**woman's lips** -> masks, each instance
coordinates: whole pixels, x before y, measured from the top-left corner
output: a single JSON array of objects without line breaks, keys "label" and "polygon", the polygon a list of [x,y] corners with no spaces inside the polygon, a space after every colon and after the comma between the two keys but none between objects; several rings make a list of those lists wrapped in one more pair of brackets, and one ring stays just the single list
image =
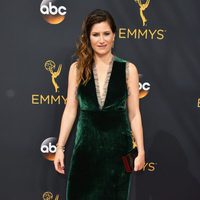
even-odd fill
[{"label": "woman's lips", "polygon": [[98,45],[99,48],[103,48],[107,46],[108,45]]}]

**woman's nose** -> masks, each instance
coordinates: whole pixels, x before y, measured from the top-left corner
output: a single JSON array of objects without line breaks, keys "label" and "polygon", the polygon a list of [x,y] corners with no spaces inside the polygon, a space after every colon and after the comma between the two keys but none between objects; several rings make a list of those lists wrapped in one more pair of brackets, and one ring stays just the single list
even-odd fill
[{"label": "woman's nose", "polygon": [[102,35],[100,35],[100,39],[99,40],[100,42],[104,42],[104,36]]}]

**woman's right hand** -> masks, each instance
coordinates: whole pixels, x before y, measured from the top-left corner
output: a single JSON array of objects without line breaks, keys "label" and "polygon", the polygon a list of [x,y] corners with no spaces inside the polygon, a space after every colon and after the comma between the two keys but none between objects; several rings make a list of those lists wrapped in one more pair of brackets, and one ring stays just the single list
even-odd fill
[{"label": "woman's right hand", "polygon": [[56,171],[62,174],[65,174],[64,167],[65,169],[64,162],[64,153],[61,149],[57,149],[54,160],[54,166]]}]

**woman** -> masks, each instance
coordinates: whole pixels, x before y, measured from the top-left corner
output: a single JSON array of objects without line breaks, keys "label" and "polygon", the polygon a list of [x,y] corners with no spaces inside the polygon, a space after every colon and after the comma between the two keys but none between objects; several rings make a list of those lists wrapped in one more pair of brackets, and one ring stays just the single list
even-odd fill
[{"label": "woman", "polygon": [[138,150],[138,154],[134,162],[135,166],[134,170],[137,171],[142,169],[145,163],[145,153],[144,149],[141,117],[139,108],[138,85],[138,73],[135,65],[120,58],[112,54],[112,48],[114,43],[116,28],[115,22],[110,14],[104,10],[97,9],[90,13],[84,21],[82,28],[82,33],[77,50],[78,60],[70,66],[68,85],[67,103],[62,118],[60,133],[57,145],[57,149],[54,162],[55,168],[59,173],[64,174],[64,148],[77,114],[78,102],[80,105],[80,113],[77,128],[75,142],[68,174],[66,200],[126,200],[128,196],[130,184],[130,174],[126,173],[121,158],[125,154],[132,149],[132,139],[133,133]]}]

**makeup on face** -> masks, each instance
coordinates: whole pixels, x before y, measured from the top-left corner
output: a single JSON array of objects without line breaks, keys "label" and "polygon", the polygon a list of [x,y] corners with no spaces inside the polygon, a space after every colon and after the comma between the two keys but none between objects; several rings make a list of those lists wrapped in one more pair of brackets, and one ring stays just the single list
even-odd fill
[{"label": "makeup on face", "polygon": [[115,35],[112,31],[110,26],[108,22],[106,20],[105,22],[101,22],[93,25],[93,26],[90,33],[90,42],[93,49],[96,53],[98,53],[102,54],[107,52],[111,50],[113,43]]}]

